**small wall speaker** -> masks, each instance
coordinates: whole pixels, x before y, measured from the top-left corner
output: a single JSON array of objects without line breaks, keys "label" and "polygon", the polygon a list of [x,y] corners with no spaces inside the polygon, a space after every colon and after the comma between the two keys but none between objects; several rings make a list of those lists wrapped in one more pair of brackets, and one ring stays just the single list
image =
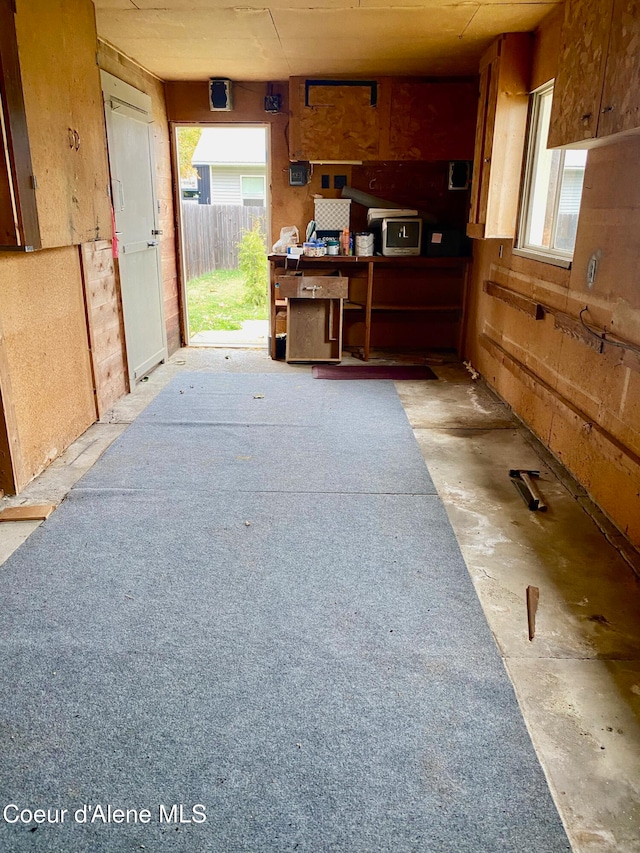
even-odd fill
[{"label": "small wall speaker", "polygon": [[209,82],[209,93],[210,109],[213,111],[230,111],[233,109],[232,100],[232,84],[230,79],[211,78]]}]

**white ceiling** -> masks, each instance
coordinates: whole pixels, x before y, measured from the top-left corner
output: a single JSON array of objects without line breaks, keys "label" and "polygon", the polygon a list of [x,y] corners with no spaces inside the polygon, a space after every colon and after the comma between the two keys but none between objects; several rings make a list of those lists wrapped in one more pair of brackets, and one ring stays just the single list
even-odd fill
[{"label": "white ceiling", "polygon": [[204,80],[214,76],[249,81],[283,80],[291,76],[346,75],[405,75],[436,76],[476,74],[479,57],[495,36],[503,32],[533,30],[560,0],[496,2],[485,0],[461,3],[454,0],[321,0],[267,0],[268,6],[258,0],[237,0],[242,5],[231,6],[228,0],[95,0],[99,36],[163,80]]}]

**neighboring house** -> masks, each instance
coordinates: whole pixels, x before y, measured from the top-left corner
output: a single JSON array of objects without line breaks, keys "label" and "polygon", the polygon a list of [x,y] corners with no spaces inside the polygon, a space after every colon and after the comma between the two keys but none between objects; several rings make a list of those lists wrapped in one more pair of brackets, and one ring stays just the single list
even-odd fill
[{"label": "neighboring house", "polygon": [[266,131],[262,128],[223,128],[204,128],[192,159],[192,163],[198,174],[199,204],[231,204],[262,207],[266,206]]}]

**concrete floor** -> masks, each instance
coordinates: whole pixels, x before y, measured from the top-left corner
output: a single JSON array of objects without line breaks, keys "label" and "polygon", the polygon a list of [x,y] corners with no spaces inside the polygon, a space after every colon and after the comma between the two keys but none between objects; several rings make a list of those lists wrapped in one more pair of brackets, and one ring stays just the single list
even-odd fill
[{"label": "concrete floor", "polygon": [[[434,365],[439,381],[397,383],[397,388],[434,481],[446,507],[478,595],[516,691],[528,727],[575,853],[640,853],[640,582],[628,562],[638,558],[565,472],[493,396],[458,364]],[[308,372],[309,366],[270,361],[264,351],[182,349],[117,404],[100,423],[95,424],[18,497],[2,499],[2,506],[62,501],[66,493],[168,381],[185,370],[239,372]],[[547,513],[530,512],[508,479],[509,468],[533,468],[541,471],[540,488],[549,506]],[[37,527],[37,523],[15,522],[0,525],[0,563]],[[525,593],[528,584],[541,590],[535,639],[528,641]]]}]

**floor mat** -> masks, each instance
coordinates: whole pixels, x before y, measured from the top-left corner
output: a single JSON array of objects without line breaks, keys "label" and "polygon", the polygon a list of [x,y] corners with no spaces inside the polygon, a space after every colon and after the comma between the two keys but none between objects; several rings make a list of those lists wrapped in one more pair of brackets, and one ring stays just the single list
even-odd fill
[{"label": "floor mat", "polygon": [[[4,594],[0,604],[0,784],[8,810],[0,824],[0,849],[99,853],[142,849],[231,853],[432,853],[553,853],[570,848],[448,520],[420,457],[409,452],[411,431],[391,383],[317,386],[310,376],[222,376],[197,373],[177,377],[2,568]],[[277,426],[303,474],[270,464],[278,439]],[[38,823],[28,815],[47,808],[67,810],[60,823]],[[341,491],[325,490],[324,465],[340,478]],[[349,448],[332,463],[328,437],[333,432],[336,445]],[[387,431],[408,451],[393,457]],[[391,457],[393,476],[383,474]],[[249,471],[254,459],[260,478]]]},{"label": "floor mat", "polygon": [[417,365],[313,365],[312,374],[315,379],[346,380],[437,380],[437,376],[429,367]]}]

